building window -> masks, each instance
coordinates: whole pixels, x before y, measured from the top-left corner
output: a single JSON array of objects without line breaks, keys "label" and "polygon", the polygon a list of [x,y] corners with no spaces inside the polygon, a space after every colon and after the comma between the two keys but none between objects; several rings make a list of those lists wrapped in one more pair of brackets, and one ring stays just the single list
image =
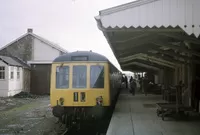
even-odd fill
[{"label": "building window", "polygon": [[1,66],[0,67],[0,79],[5,79],[5,67]]},{"label": "building window", "polygon": [[94,65],[90,67],[90,88],[104,88],[104,66],[98,65]]},{"label": "building window", "polygon": [[14,67],[11,67],[10,70],[10,79],[14,79]]},{"label": "building window", "polygon": [[60,67],[60,66],[56,68],[56,88],[59,89],[64,89],[69,88],[69,66],[64,66]]},{"label": "building window", "polygon": [[17,67],[17,79],[20,79],[20,69],[21,68]]},{"label": "building window", "polygon": [[87,67],[85,66],[80,65],[78,66],[73,66],[73,88],[86,88],[87,80]]}]

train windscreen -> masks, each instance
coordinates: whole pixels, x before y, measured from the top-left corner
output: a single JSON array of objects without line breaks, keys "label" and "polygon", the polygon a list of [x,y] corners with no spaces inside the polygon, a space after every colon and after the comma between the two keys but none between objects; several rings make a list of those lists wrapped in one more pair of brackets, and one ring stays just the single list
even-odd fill
[{"label": "train windscreen", "polygon": [[69,66],[64,66],[60,67],[60,66],[56,68],[56,88],[59,89],[64,89],[69,88]]},{"label": "train windscreen", "polygon": [[104,66],[98,65],[92,65],[90,68],[90,88],[104,88]]},{"label": "train windscreen", "polygon": [[73,88],[86,88],[87,84],[87,67],[82,65],[77,65],[79,66],[73,66]]}]

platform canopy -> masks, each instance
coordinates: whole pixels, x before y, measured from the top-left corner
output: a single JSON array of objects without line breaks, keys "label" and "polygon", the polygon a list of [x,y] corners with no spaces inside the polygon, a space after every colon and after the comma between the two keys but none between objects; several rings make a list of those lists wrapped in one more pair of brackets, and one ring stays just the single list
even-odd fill
[{"label": "platform canopy", "polygon": [[139,71],[156,71],[163,68],[168,68],[173,70],[177,66],[182,64],[191,63],[199,63],[200,53],[199,54],[200,46],[200,0],[139,0],[122,5],[103,10],[99,12],[99,16],[95,17],[98,27],[103,33],[107,40],[122,69],[122,70]]}]

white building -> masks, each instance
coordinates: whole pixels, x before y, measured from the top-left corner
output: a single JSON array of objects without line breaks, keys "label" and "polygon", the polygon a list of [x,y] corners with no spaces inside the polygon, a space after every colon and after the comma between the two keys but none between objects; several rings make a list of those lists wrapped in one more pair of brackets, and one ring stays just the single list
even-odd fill
[{"label": "white building", "polygon": [[23,86],[23,80],[24,78],[23,73],[26,67],[19,63],[14,59],[10,57],[2,56],[0,56],[0,97],[5,97],[12,96],[20,92],[24,89]]},{"label": "white building", "polygon": [[[28,64],[30,65],[31,69],[27,70],[24,71],[24,86],[23,91],[32,92],[30,93],[39,94],[49,94],[50,92],[50,80],[51,64],[54,59],[59,56],[65,53],[67,53],[67,51],[58,45],[42,37],[35,34],[34,34],[32,29],[28,29],[26,33],[15,40],[6,45],[1,48],[0,49],[0,55],[4,56],[13,57],[21,64],[26,66]],[[12,85],[13,88],[17,85]]]}]

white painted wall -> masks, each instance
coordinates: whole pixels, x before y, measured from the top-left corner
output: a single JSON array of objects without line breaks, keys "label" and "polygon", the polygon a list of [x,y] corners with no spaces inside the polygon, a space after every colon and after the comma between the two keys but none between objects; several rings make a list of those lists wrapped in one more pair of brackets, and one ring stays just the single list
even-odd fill
[{"label": "white painted wall", "polygon": [[8,65],[4,63],[4,62],[0,60],[0,66],[5,66],[5,79],[3,80],[0,79],[0,97],[7,97],[8,95],[8,91],[7,93],[8,89]]},{"label": "white painted wall", "polygon": [[35,38],[34,40],[33,55],[33,60],[31,61],[53,61],[56,57],[60,56],[60,51],[54,48],[39,40]]},{"label": "white painted wall", "polygon": [[19,70],[20,72],[20,77],[18,80],[17,75],[17,67],[13,67],[14,69],[14,78],[12,79],[10,78],[11,70],[11,66],[9,66],[8,68],[9,70],[9,74],[8,72],[9,76],[9,80],[8,78],[9,83],[8,92],[8,96],[15,96],[13,95],[17,94],[23,90],[23,70],[20,66]]}]

